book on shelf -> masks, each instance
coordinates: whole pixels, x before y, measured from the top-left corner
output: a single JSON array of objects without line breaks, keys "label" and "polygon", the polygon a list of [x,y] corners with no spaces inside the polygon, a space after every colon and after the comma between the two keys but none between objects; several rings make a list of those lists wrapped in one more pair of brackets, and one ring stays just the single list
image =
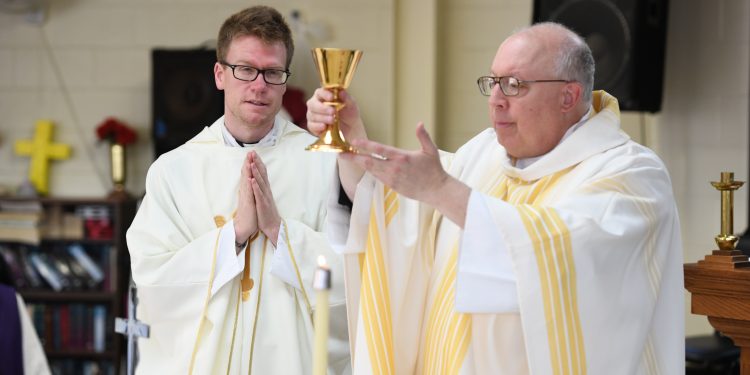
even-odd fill
[{"label": "book on shelf", "polygon": [[15,284],[26,301],[26,307],[45,350],[53,373],[98,374],[115,374],[120,367],[123,354],[122,339],[114,334],[114,316],[121,313],[125,297],[118,281],[124,280],[129,267],[122,263],[127,261],[126,244],[121,238],[135,211],[135,200],[116,201],[104,198],[84,198],[46,197],[37,199],[0,198],[0,257],[8,263]]},{"label": "book on shelf", "polygon": [[0,211],[0,240],[7,241],[13,241],[23,243],[38,245],[41,240],[40,222],[42,218],[42,212],[27,212],[5,211]]},{"label": "book on shelf", "polygon": [[[26,280],[31,288],[43,288],[45,285],[40,274],[39,274],[34,266],[30,261],[27,255],[31,252],[28,250],[24,251],[20,249],[18,258],[23,265],[24,273]],[[22,253],[26,255],[22,255]]]},{"label": "book on shelf", "polygon": [[47,262],[48,261],[61,277],[66,280],[67,285],[67,289],[83,289],[85,285],[85,281],[75,274],[67,258],[65,253],[58,251],[46,253]]},{"label": "book on shelf", "polygon": [[111,246],[107,249],[101,249],[104,250],[100,253],[102,257],[102,261],[100,262],[104,267],[108,267],[106,272],[104,274],[104,279],[102,285],[103,290],[109,291],[113,291],[117,290],[118,261],[117,256],[117,249],[115,246]]},{"label": "book on shelf", "polygon": [[97,352],[104,352],[106,349],[106,325],[107,311],[105,305],[95,305],[93,308],[93,350]]},{"label": "book on shelf", "polygon": [[109,272],[117,272],[117,264],[109,264],[113,256],[114,246],[106,245],[57,244],[43,250],[38,247],[14,243],[0,243],[0,256],[8,264],[11,278],[18,289],[43,289],[81,291],[88,290],[113,291],[110,278]]},{"label": "book on shelf", "polygon": [[[48,329],[46,316],[48,311],[46,305],[37,303],[27,303],[26,306],[33,325],[42,345],[45,349],[49,349],[51,344],[51,335],[52,337],[51,329]],[[51,322],[51,315],[50,320]]]},{"label": "book on shelf", "polygon": [[55,204],[47,209],[44,219],[41,223],[40,227],[41,237],[51,239],[61,239],[78,240],[86,238],[84,230],[84,223],[83,218],[79,216],[76,212],[68,211],[63,207]]},{"label": "book on shelf", "polygon": [[112,215],[112,211],[109,206],[101,205],[83,205],[76,208],[76,215],[82,218],[87,239],[110,240],[113,238],[114,230],[114,225]]},{"label": "book on shelf", "polygon": [[17,226],[21,227],[31,225],[37,226],[42,216],[42,212],[26,212],[4,211],[0,211],[0,225]]},{"label": "book on shelf", "polygon": [[68,252],[78,265],[85,270],[94,285],[104,281],[104,275],[102,269],[92,259],[81,245],[77,244],[68,245]]},{"label": "book on shelf", "polygon": [[112,343],[108,341],[112,339],[106,330],[113,330],[107,323],[108,307],[104,304],[73,303],[56,305],[36,303],[28,303],[27,309],[35,329],[47,350],[84,350],[102,353],[111,348]]},{"label": "book on shelf", "polygon": [[13,250],[6,246],[0,244],[0,255],[8,266],[11,278],[15,287],[18,288],[25,288],[31,286],[27,282],[25,274],[24,267],[22,260],[17,257]]},{"label": "book on shelf", "polygon": [[0,211],[15,212],[42,212],[43,210],[42,204],[38,201],[32,200],[0,200]]},{"label": "book on shelf", "polygon": [[69,239],[77,240],[86,238],[85,236],[83,220],[82,218],[74,214],[70,213],[71,214],[66,213],[62,218],[62,238]]},{"label": "book on shelf", "polygon": [[30,253],[28,258],[35,269],[41,277],[53,290],[58,291],[68,288],[69,284],[68,280],[56,270],[45,253]]}]

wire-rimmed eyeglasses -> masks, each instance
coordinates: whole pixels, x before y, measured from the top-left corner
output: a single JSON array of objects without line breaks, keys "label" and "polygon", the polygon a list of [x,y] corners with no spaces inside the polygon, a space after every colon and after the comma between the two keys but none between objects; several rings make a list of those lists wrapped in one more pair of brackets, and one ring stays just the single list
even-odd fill
[{"label": "wire-rimmed eyeglasses", "polygon": [[265,82],[272,85],[281,85],[285,84],[291,74],[291,73],[285,70],[275,69],[261,69],[245,65],[233,65],[222,61],[219,63],[232,69],[233,75],[236,79],[244,81],[254,81],[260,75],[262,75]]},{"label": "wire-rimmed eyeglasses", "polygon": [[488,76],[482,76],[477,79],[477,84],[482,95],[487,96],[491,95],[493,87],[497,84],[499,84],[501,90],[505,96],[515,96],[519,94],[520,87],[529,83],[556,82],[563,82],[568,83],[573,81],[559,79],[551,80],[520,80],[511,76],[496,77]]}]

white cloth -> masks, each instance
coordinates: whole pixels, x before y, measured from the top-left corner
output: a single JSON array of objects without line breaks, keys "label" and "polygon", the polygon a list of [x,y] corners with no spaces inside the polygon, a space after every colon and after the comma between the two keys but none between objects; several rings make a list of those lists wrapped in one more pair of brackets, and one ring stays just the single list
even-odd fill
[{"label": "white cloth", "polygon": [[[244,263],[244,253],[236,254],[235,245],[236,238],[232,221],[222,227],[220,235],[216,271],[211,290],[212,295],[228,282],[242,271]],[[297,280],[292,259],[288,256],[289,246],[286,241],[286,226],[281,222],[276,241],[278,251],[274,251],[274,255],[271,265],[271,273],[298,289],[302,289]],[[229,132],[224,122],[221,122],[220,127],[225,145],[232,147],[246,147],[250,149],[262,146],[271,147],[275,146],[282,128],[288,121],[278,115],[271,130],[255,144],[241,146]],[[232,171],[233,175],[237,171]]]},{"label": "white cloth", "polygon": [[[494,224],[489,209],[490,202],[483,195],[476,191],[472,191],[467,209],[471,214],[467,216],[460,249],[470,249],[460,253],[459,274],[463,282],[457,285],[456,300],[456,312],[518,312],[518,300],[516,290],[516,279],[511,266],[512,264],[504,239],[498,236],[486,236],[485,233],[494,233]],[[568,129],[560,141],[561,143],[586,122],[594,109],[590,108],[579,121]],[[515,167],[522,170],[545,156],[515,160]],[[495,291],[489,298],[483,291],[491,290]]]},{"label": "white cloth", "polygon": [[[619,111],[616,100],[604,92],[595,92],[591,118],[545,156],[522,169],[514,167],[491,129],[484,131],[451,156],[441,158],[448,172],[473,188],[470,201],[481,200],[483,204],[469,204],[465,232],[431,208],[397,195],[366,174],[358,186],[348,228],[345,210],[330,204],[329,227],[335,250],[344,247],[349,317],[357,317],[350,324],[354,373],[570,374],[675,374],[684,372],[684,343],[682,255],[678,220],[670,180],[663,164],[654,153],[632,141],[619,129]],[[473,229],[480,216],[489,217],[491,231]],[[486,265],[468,267],[464,260],[487,255]],[[508,282],[509,268],[513,275],[518,305],[512,305],[512,282]],[[492,246],[504,246],[509,250],[505,258],[493,252]]]},{"label": "white cloth", "polygon": [[20,295],[16,294],[19,318],[21,324],[22,342],[22,349],[24,372],[27,375],[46,375],[51,373],[46,356],[36,331],[31,320],[24,301]]},{"label": "white cloth", "polygon": [[[310,286],[318,255],[325,255],[332,269],[334,284],[330,295],[331,313],[330,370],[335,373],[343,371],[349,362],[345,324],[343,281],[334,276],[341,273],[341,261],[332,251],[323,233],[326,213],[325,204],[331,183],[329,177],[335,169],[335,154],[311,153],[303,149],[316,138],[287,121],[282,121],[277,141],[272,145],[258,145],[242,148],[224,145],[221,118],[187,143],[161,156],[149,169],[146,184],[146,194],[127,235],[134,281],[139,291],[138,317],[151,327],[151,338],[139,340],[140,360],[137,372],[144,374],[164,373],[223,374],[309,373],[311,368],[312,320],[315,298]],[[287,249],[275,248],[261,233],[239,256],[234,253],[234,237],[232,219],[236,208],[241,164],[251,149],[256,151],[266,165],[276,204],[283,221],[282,229]],[[240,282],[247,266],[254,285],[243,299]],[[245,254],[249,250],[249,265],[245,264]],[[231,252],[219,252],[220,248],[232,248]]]}]

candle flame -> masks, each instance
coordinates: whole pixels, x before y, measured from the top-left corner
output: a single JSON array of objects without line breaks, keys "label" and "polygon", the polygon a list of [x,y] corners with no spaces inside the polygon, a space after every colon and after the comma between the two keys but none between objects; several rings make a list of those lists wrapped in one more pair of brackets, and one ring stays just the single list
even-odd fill
[{"label": "candle flame", "polygon": [[327,268],[327,265],[325,257],[323,255],[319,255],[317,259],[318,266],[321,268]]}]

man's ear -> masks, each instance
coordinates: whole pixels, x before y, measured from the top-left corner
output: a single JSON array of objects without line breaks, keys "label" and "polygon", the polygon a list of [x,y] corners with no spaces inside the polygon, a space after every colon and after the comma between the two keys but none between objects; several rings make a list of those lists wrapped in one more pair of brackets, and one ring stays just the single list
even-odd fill
[{"label": "man's ear", "polygon": [[582,99],[583,87],[577,82],[571,82],[565,84],[562,90],[561,99],[561,108],[564,112],[568,112],[576,108],[578,104]]},{"label": "man's ear", "polygon": [[224,89],[224,82],[223,65],[222,65],[218,62],[216,62],[214,68],[214,74],[215,82],[217,89],[222,90]]}]

